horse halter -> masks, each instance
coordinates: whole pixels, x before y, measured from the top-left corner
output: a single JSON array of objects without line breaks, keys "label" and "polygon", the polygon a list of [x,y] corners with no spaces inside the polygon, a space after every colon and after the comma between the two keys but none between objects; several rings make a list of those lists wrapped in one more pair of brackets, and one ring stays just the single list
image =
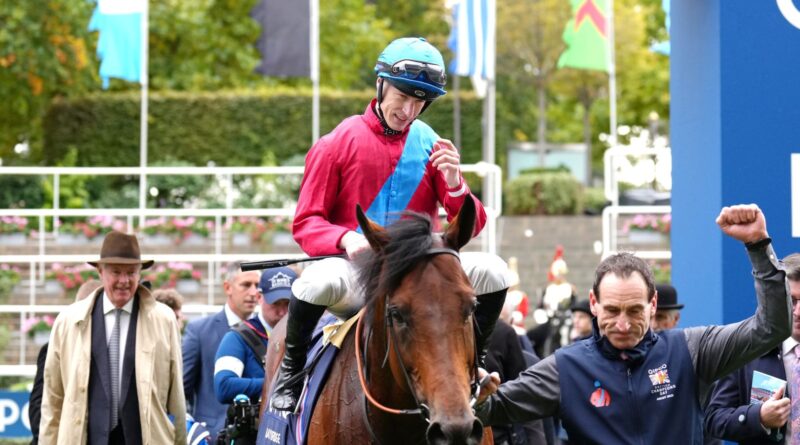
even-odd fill
[{"label": "horse halter", "polygon": [[[365,366],[363,362],[366,358],[366,348],[362,357],[360,340],[363,329],[362,321],[364,317],[359,317],[356,328],[355,339],[355,349],[357,369],[362,391],[369,402],[378,409],[391,414],[406,415],[421,415],[426,422],[430,424],[430,411],[429,407],[420,402],[399,351],[394,326],[389,311],[389,298],[387,298],[384,310],[385,327],[391,340],[390,348],[394,350],[396,359],[400,365],[404,379],[417,407],[416,409],[396,409],[387,407],[380,403],[370,394],[364,374]],[[473,407],[477,399],[481,385],[477,380],[478,373],[477,358],[477,349],[475,354],[473,380],[470,384],[472,390],[469,406]],[[457,251],[446,247],[434,247],[427,250],[427,256],[433,256],[441,254],[450,254],[461,260]],[[389,350],[387,349],[383,362],[384,367],[388,359]]]}]

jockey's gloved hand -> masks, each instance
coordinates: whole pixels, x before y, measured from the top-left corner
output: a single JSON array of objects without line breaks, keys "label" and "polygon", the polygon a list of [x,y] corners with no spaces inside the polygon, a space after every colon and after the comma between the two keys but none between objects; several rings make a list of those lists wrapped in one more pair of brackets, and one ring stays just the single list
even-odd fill
[{"label": "jockey's gloved hand", "polygon": [[348,231],[342,238],[339,244],[341,248],[345,250],[349,258],[351,259],[360,252],[372,248],[364,235],[353,231]]}]

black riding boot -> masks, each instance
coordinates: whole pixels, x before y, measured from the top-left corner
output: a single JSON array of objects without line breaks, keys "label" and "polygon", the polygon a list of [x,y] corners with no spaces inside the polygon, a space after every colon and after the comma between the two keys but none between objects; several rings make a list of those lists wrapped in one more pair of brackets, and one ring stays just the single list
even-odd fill
[{"label": "black riding boot", "polygon": [[326,307],[305,302],[292,296],[290,300],[286,329],[285,352],[276,382],[271,404],[274,409],[285,411],[293,411],[297,404],[303,381],[300,375],[305,366],[306,356],[314,329]]},{"label": "black riding boot", "polygon": [[490,336],[494,329],[495,325],[503,307],[508,288],[502,290],[477,296],[477,306],[474,315],[476,322],[476,348],[478,352],[478,366],[484,368]]}]

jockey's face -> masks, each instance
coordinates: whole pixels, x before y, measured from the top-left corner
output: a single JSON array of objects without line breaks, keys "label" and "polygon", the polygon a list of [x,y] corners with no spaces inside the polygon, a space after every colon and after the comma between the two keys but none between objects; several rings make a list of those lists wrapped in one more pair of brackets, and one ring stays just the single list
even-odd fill
[{"label": "jockey's face", "polygon": [[606,336],[611,344],[616,348],[621,350],[633,348],[641,341],[650,326],[650,321],[656,310],[657,293],[653,296],[652,300],[648,301],[648,290],[644,279],[637,271],[626,278],[622,278],[612,273],[606,274],[599,283],[598,290],[600,295],[596,296],[592,290],[590,294],[590,303],[592,312],[597,318],[598,325],[601,335]]},{"label": "jockey's face", "polygon": [[387,124],[392,129],[398,131],[402,131],[412,123],[415,118],[419,115],[425,103],[424,100],[404,94],[388,82],[382,82],[384,88],[382,101],[380,107]]}]

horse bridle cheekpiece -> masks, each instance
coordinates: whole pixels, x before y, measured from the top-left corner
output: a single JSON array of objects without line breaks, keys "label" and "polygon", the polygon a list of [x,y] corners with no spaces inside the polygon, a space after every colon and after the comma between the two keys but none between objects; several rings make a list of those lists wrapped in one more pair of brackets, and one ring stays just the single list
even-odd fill
[{"label": "horse bridle cheekpiece", "polygon": [[[366,359],[366,349],[361,354],[360,342],[363,316],[359,318],[356,329],[355,338],[357,368],[361,386],[365,396],[371,404],[381,410],[392,414],[409,415],[421,415],[426,422],[430,424],[430,409],[419,400],[399,350],[389,305],[390,298],[386,298],[384,318],[387,336],[391,338],[390,348],[394,350],[395,356],[400,366],[404,379],[417,407],[416,409],[396,409],[387,407],[373,398],[369,391],[364,373],[364,363]],[[478,362],[477,349],[475,349],[473,380],[470,384],[472,394],[469,405],[473,407],[477,400],[482,382],[478,382]],[[456,250],[444,247],[434,247],[427,250],[427,256],[433,256],[441,254],[453,255],[460,260],[460,256]],[[389,348],[388,347],[382,364],[382,368],[386,366],[389,354]],[[473,316],[473,325],[475,320]]]}]

